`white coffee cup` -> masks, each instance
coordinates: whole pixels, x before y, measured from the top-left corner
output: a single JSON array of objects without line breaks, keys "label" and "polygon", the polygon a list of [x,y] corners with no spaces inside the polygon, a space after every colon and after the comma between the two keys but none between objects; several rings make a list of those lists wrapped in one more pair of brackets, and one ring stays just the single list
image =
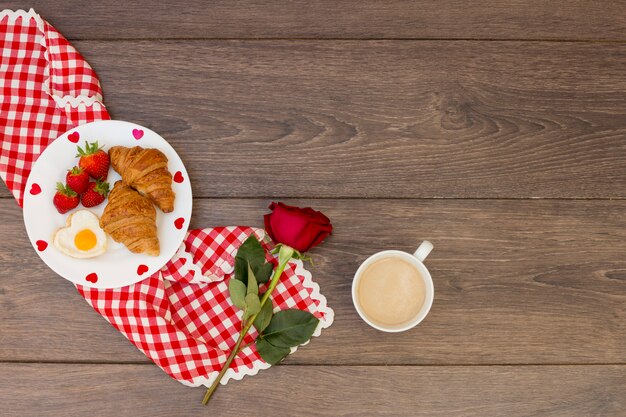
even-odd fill
[{"label": "white coffee cup", "polygon": [[[433,245],[428,241],[423,241],[413,254],[397,250],[387,250],[376,253],[365,260],[360,266],[356,272],[353,280],[352,289],[352,300],[356,310],[362,319],[372,327],[385,332],[401,332],[413,328],[423,320],[429,312],[434,299],[434,287],[431,275],[423,263],[425,259],[433,249]],[[382,259],[391,257],[399,258],[413,265],[419,272],[420,277],[423,279],[425,291],[425,297],[421,308],[416,316],[409,321],[400,325],[392,326],[384,326],[380,324],[372,322],[363,311],[359,303],[357,292],[360,280],[363,273],[371,264]]]}]

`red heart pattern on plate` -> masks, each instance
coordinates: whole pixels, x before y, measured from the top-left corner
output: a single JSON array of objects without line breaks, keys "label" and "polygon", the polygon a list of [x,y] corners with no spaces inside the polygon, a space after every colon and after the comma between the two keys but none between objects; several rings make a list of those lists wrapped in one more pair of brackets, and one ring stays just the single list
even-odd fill
[{"label": "red heart pattern on plate", "polygon": [[[153,274],[155,265],[150,262],[146,264],[138,264],[142,259],[125,259],[120,260],[120,276],[110,275],[109,269],[101,267],[98,262],[81,270],[74,270],[68,278],[75,283],[89,287],[109,286],[121,282],[122,278],[128,282],[142,280]],[[37,177],[30,180],[30,187],[22,185],[21,195],[26,197],[31,206],[41,203],[41,198],[45,199],[48,207],[55,191],[53,183],[48,183],[51,170],[46,169],[36,171]],[[126,146],[140,145],[146,147],[156,147],[153,142],[163,141],[158,135],[151,131],[147,136],[148,129],[138,125],[127,124],[112,127],[118,131],[115,140],[120,141]],[[52,233],[48,233],[35,222],[39,229],[32,233],[31,248],[47,262],[55,259],[59,253],[52,241]],[[75,148],[86,140],[91,141],[101,138],[91,137],[92,133],[79,127],[68,131],[63,135],[70,144],[62,141],[57,144],[56,152],[60,151],[73,158],[76,153]],[[182,240],[184,233],[190,226],[187,222],[188,210],[181,207],[173,215],[164,217],[165,225],[160,225],[170,235]],[[172,176],[173,187],[180,196],[188,196],[190,187],[186,171],[177,155],[173,153],[170,171]],[[64,170],[77,162],[75,159],[71,164],[56,167]],[[169,246],[162,245],[163,252],[167,249],[169,254]],[[181,167],[177,171],[176,166]],[[101,274],[103,282],[100,281]]]},{"label": "red heart pattern on plate", "polygon": [[40,192],[41,194],[41,188],[37,183],[33,183],[31,186],[30,193],[32,195],[38,195]]},{"label": "red heart pattern on plate", "polygon": [[144,133],[144,131],[140,129],[133,129],[132,132],[133,137],[137,140],[141,139],[143,137]]}]

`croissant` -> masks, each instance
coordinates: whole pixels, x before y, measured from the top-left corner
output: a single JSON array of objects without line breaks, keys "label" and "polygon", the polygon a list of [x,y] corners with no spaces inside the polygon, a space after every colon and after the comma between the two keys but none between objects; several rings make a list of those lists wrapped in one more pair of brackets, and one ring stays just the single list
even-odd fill
[{"label": "croissant", "polygon": [[172,188],[172,176],[167,167],[168,158],[158,149],[144,148],[137,146],[131,148],[120,146],[114,146],[109,150],[109,154],[112,166],[121,176],[124,182],[142,194],[146,196],[164,212],[167,213],[174,211],[174,204],[175,194]]},{"label": "croissant", "polygon": [[160,252],[156,222],[156,210],[148,198],[142,195],[121,181],[117,181],[109,195],[108,202],[100,219],[100,227],[117,242],[122,243],[133,253],[142,253],[153,256],[158,256]]}]

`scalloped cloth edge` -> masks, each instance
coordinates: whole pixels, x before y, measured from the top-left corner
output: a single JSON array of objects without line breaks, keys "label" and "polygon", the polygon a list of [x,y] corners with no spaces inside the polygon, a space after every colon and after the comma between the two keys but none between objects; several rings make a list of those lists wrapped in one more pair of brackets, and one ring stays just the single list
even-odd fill
[{"label": "scalloped cloth edge", "polygon": [[32,8],[27,11],[21,9],[15,10],[5,9],[0,12],[0,20],[8,17],[8,22],[13,23],[19,19],[25,20],[30,19],[34,20],[40,33],[40,38],[39,43],[42,47],[44,51],[44,58],[47,64],[44,70],[44,80],[43,87],[45,92],[51,96],[59,108],[63,111],[65,116],[70,120],[72,120],[65,110],[67,105],[75,108],[81,105],[90,106],[97,102],[104,107],[102,94],[98,94],[91,96],[80,95],[76,96],[68,95],[59,95],[58,92],[51,88],[51,82],[56,82],[58,77],[50,72],[50,67],[56,68],[55,62],[51,61],[48,51],[50,47],[48,43],[52,27]]}]

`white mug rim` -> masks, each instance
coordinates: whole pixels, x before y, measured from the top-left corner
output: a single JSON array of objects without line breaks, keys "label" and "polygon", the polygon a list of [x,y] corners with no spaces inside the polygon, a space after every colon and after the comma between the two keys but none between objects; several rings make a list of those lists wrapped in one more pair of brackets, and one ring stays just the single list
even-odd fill
[{"label": "white mug rim", "polygon": [[[363,261],[355,273],[353,278],[352,289],[352,299],[354,307],[361,318],[364,321],[370,326],[378,330],[385,332],[396,333],[406,331],[416,326],[424,320],[428,314],[432,306],[434,298],[434,286],[431,275],[424,263],[413,254],[399,250],[384,250],[373,254]],[[362,272],[371,264],[376,261],[388,257],[399,257],[409,262],[420,271],[420,275],[425,285],[426,293],[424,303],[418,314],[411,320],[401,327],[395,326],[385,327],[371,321],[361,309],[356,293],[359,280],[360,281]]]}]

